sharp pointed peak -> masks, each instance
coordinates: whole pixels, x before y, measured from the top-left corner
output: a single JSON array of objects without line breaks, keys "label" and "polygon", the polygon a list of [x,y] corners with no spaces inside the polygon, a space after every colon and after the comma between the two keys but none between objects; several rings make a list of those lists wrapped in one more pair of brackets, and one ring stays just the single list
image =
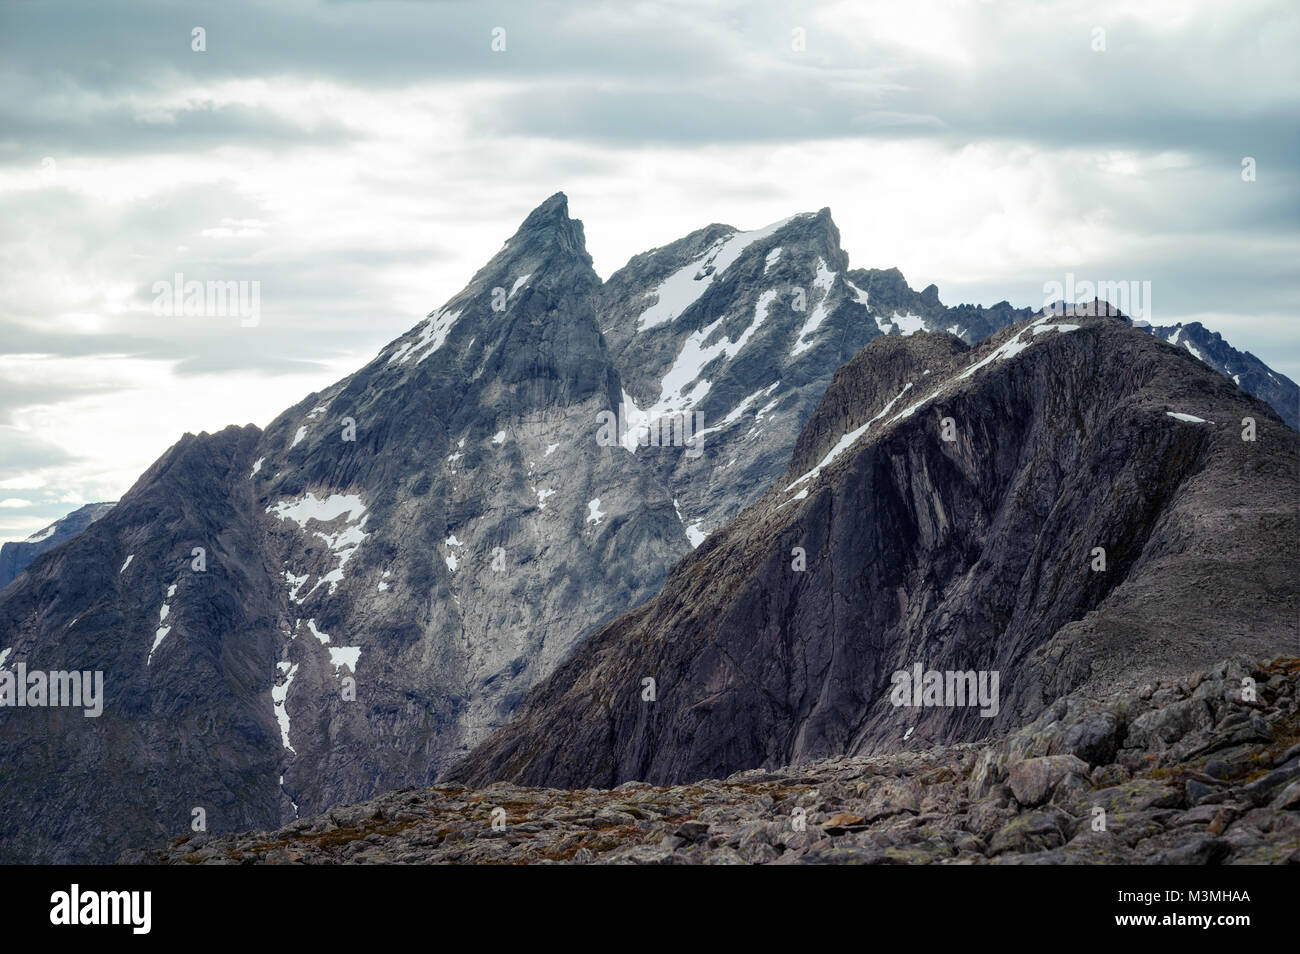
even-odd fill
[{"label": "sharp pointed peak", "polygon": [[516,250],[529,246],[554,243],[564,250],[591,262],[585,247],[585,236],[581,220],[571,218],[568,209],[568,196],[561,191],[553,194],[532,210],[506,244],[507,249]]},{"label": "sharp pointed peak", "polygon": [[560,221],[560,222],[569,221],[568,206],[568,196],[562,191],[558,191],[546,199],[530,212],[523,222],[521,228],[542,223]]}]

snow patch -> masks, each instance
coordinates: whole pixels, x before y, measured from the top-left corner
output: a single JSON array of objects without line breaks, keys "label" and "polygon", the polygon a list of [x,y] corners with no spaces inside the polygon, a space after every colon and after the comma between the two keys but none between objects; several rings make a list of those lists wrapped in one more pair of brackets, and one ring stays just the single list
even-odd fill
[{"label": "snow patch", "polygon": [[283,572],[288,585],[289,583],[291,601],[300,603],[302,602],[297,595],[302,586],[309,580],[309,575],[296,576],[287,570]]},{"label": "snow patch", "polygon": [[684,529],[692,548],[697,548],[707,539],[708,533],[702,530],[702,521],[697,521]]},{"label": "snow patch", "polygon": [[1187,350],[1197,358],[1203,362],[1209,364],[1208,359],[1195,348],[1190,341],[1184,341],[1183,343]]},{"label": "snow patch", "polygon": [[424,351],[417,360],[417,364],[438,350],[445,342],[451,328],[462,314],[461,310],[450,311],[445,307],[429,314],[420,329],[419,338],[401,346],[390,358],[388,363],[404,363],[419,351]]},{"label": "snow patch", "polygon": [[299,427],[291,444],[291,449],[303,440],[308,429],[305,425]]},{"label": "snow patch", "polygon": [[[697,440],[701,437],[724,429],[739,420],[746,410],[762,398],[768,395],[780,385],[779,379],[767,387],[759,390],[745,398],[734,408],[716,425],[698,431],[696,435]],[[771,402],[762,410],[756,413],[756,419],[777,404],[779,400]]]},{"label": "snow patch", "polygon": [[1207,420],[1193,415],[1177,412],[1166,412],[1167,416],[1171,417],[1184,422],[1193,423],[1209,423]]},{"label": "snow patch", "polygon": [[350,672],[355,673],[362,647],[330,647],[329,651],[331,663],[334,667],[336,676],[342,666],[346,666]]},{"label": "snow patch", "polygon": [[57,527],[57,523],[52,524],[40,531],[26,538],[24,542],[33,543],[40,542],[51,537],[56,531]]},{"label": "snow patch", "polygon": [[499,445],[503,444],[506,438],[506,432],[503,430],[499,430],[491,439],[492,443]]},{"label": "snow patch", "polygon": [[791,355],[796,357],[813,346],[807,339],[815,333],[827,316],[827,304],[837,273],[830,270],[819,256],[812,285],[814,290],[821,293],[817,303],[797,336]]},{"label": "snow patch", "polygon": [[734,342],[724,335],[709,344],[725,319],[720,318],[705,328],[691,334],[684,343],[672,366],[664,376],[658,401],[649,410],[641,411],[624,391],[622,417],[626,431],[622,438],[624,447],[634,453],[640,445],[640,435],[665,415],[684,413],[694,408],[711,390],[711,382],[699,378],[703,369],[719,357],[732,358],[743,349],[766,319],[768,310],[778,294],[778,290],[766,290],[761,293],[756,304],[754,319]]},{"label": "snow patch", "polygon": [[291,665],[287,662],[278,662],[277,666],[281,673],[286,675],[282,685],[273,686],[271,690],[274,713],[280,728],[283,748],[296,753],[290,742],[290,721],[286,706],[288,692],[298,668],[297,664]]},{"label": "snow patch", "polygon": [[261,457],[255,462],[249,475],[249,479],[251,479],[261,470],[265,457]]},{"label": "snow patch", "polygon": [[911,389],[912,383],[908,382],[904,388],[888,402],[880,412],[860,427],[843,435],[815,467],[792,482],[784,490],[788,493],[800,484],[814,479],[839,456],[865,434],[874,423],[884,417],[898,400]]},{"label": "snow patch", "polygon": [[891,317],[892,324],[896,326],[902,336],[909,336],[917,332],[926,330],[923,319],[919,316],[909,313],[900,316],[896,310]]},{"label": "snow patch", "polygon": [[311,521],[330,524],[347,515],[343,527],[334,531],[313,530],[314,536],[324,541],[338,558],[338,565],[320,578],[304,598],[298,598],[296,594],[307,578],[294,576],[286,570],[285,575],[293,586],[289,597],[300,603],[311,596],[322,583],[329,583],[329,593],[333,594],[344,577],[345,565],[368,536],[363,528],[369,517],[366,507],[359,494],[333,494],[323,499],[317,498],[311,491],[302,497],[280,502],[265,509],[280,519],[292,521],[303,531]]},{"label": "snow patch", "polygon": [[316,626],[314,618],[308,620],[308,628],[312,635],[316,637],[321,644],[328,644],[331,637],[327,634],[320,632]]},{"label": "snow patch", "polygon": [[681,315],[705,293],[716,278],[738,259],[745,249],[755,242],[772,235],[796,217],[792,216],[760,229],[749,232],[737,232],[718,240],[701,256],[672,274],[645,297],[656,297],[657,301],[639,315],[637,329],[643,331],[674,320]]},{"label": "snow patch", "polygon": [[601,498],[595,498],[587,503],[588,513],[585,522],[599,525],[606,514],[600,510]]},{"label": "snow patch", "polygon": [[1027,329],[1023,329],[979,361],[960,374],[959,379],[968,378],[985,366],[999,360],[1010,359],[1030,347],[1031,340],[1024,340],[1025,330],[1031,331],[1031,339],[1036,337],[1041,333],[1054,330],[1065,334],[1077,330],[1080,326],[1076,324],[1046,324],[1049,316],[1044,315],[1033,322]]},{"label": "snow patch", "polygon": [[132,561],[134,557],[134,554],[129,554],[119,571],[119,576],[125,571]]},{"label": "snow patch", "polygon": [[507,297],[512,297],[525,282],[531,277],[531,272],[517,279],[513,284]]},{"label": "snow patch", "polygon": [[[164,602],[159,610],[159,626],[155,633],[155,640],[147,657],[146,666],[150,665],[154,653],[159,647],[169,633],[172,627],[162,625],[170,613],[170,605]],[[167,597],[171,598],[175,593],[176,587],[174,583],[168,588]]]},{"label": "snow patch", "polygon": [[869,293],[861,289],[846,278],[845,282],[849,290],[852,292],[854,301],[865,306],[869,307]]}]

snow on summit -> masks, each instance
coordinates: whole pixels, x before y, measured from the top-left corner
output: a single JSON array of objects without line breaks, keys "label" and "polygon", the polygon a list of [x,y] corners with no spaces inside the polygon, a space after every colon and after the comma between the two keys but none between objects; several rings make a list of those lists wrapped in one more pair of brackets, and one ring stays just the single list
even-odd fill
[{"label": "snow on summit", "polygon": [[645,330],[674,320],[698,300],[711,285],[750,245],[774,234],[799,216],[795,215],[750,232],[736,232],[715,242],[704,254],[672,274],[646,297],[654,296],[658,299],[639,316],[637,330]]}]

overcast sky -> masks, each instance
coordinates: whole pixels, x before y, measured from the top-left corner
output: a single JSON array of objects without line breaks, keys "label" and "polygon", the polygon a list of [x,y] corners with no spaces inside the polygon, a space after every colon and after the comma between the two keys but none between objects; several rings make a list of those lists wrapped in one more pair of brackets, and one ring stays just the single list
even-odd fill
[{"label": "overcast sky", "polygon": [[[936,282],[942,301],[1041,305],[1045,281],[1151,280],[1154,323],[1198,320],[1294,379],[1300,379],[1297,273],[1300,268],[1300,3],[1220,2],[764,2],[521,3],[113,0],[7,0],[0,8],[0,539],[20,539],[85,501],[116,499],[181,433],[270,420],[285,407],[353,370],[461,288],[543,198],[565,190],[602,277],[639,253],[715,221],[747,229],[829,205],[854,267],[899,267],[916,289]],[[260,281],[260,321],[155,315],[153,286],[179,272],[189,280]],[[1242,180],[1243,157],[1255,160],[1255,182]]]}]

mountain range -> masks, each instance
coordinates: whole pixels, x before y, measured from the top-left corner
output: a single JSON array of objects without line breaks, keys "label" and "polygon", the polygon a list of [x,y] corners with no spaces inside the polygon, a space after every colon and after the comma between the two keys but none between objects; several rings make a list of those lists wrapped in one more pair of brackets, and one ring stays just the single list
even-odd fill
[{"label": "mountain range", "polygon": [[[1021,725],[1067,691],[1105,685],[1120,667],[1184,667],[1220,658],[1225,644],[1262,653],[1294,638],[1295,474],[1295,385],[1191,324],[1176,338],[1086,309],[1055,316],[1009,305],[944,307],[933,285],[916,293],[897,270],[851,269],[828,209],[749,232],[715,224],[640,255],[602,282],[561,193],[536,208],[469,284],[355,373],[283,412],[264,431],[251,425],[181,438],[104,516],[33,562],[0,593],[0,667],[104,672],[103,716],[56,708],[8,710],[0,720],[0,772],[10,807],[0,819],[0,861],[101,861],[188,829],[198,808],[213,832],[265,828],[439,777],[583,786],[633,779],[675,781],[741,768],[975,738]],[[880,700],[892,666],[1003,671],[1000,714],[932,710],[909,721]],[[659,688],[651,709],[639,702],[647,677]],[[1106,549],[1107,570],[1089,570],[1093,547]]]}]

